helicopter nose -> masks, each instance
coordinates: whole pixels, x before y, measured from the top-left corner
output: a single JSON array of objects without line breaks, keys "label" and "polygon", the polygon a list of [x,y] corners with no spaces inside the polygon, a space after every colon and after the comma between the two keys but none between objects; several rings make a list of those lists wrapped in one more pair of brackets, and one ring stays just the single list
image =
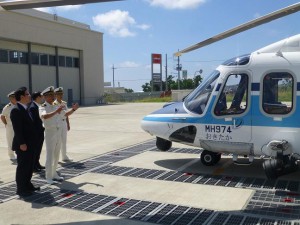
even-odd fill
[{"label": "helicopter nose", "polygon": [[151,135],[154,135],[152,131],[153,127],[152,129],[152,124],[150,122],[143,119],[141,122],[141,127],[143,130]]},{"label": "helicopter nose", "polygon": [[161,136],[162,136],[170,129],[169,124],[174,122],[174,116],[178,115],[179,114],[187,114],[187,113],[183,108],[183,103],[181,102],[177,102],[175,103],[169,103],[162,108],[149,114],[150,115],[145,116],[141,122],[141,128],[145,131],[152,135]]}]

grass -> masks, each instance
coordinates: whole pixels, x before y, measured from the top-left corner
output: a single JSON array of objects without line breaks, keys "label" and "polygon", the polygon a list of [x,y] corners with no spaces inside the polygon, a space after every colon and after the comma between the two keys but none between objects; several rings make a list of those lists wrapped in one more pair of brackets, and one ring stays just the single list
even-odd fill
[{"label": "grass", "polygon": [[147,97],[149,98],[146,98],[139,100],[134,101],[134,102],[139,103],[145,103],[150,102],[148,103],[152,102],[150,103],[155,102],[171,102],[172,100],[172,98],[171,97],[155,98]]}]

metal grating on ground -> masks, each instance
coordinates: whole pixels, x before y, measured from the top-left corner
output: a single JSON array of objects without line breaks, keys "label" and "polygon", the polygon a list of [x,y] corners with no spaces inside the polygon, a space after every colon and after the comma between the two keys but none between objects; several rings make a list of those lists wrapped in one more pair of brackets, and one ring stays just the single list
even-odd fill
[{"label": "metal grating on ground", "polygon": [[[268,180],[260,178],[248,178],[228,176],[201,174],[194,174],[175,171],[155,170],[151,169],[127,167],[113,166],[111,164],[128,158],[147,151],[156,151],[154,140],[148,142],[115,151],[79,162],[70,163],[59,169],[59,172],[67,179],[75,177],[88,172],[147,179],[151,179],[178,182],[241,188],[247,188],[254,189],[255,193],[249,201],[244,210],[236,212],[219,212],[211,210],[190,207],[170,204],[115,197],[113,196],[100,195],[76,191],[62,190],[51,188],[45,185],[44,174],[39,174],[32,179],[33,183],[38,186],[43,186],[42,191],[37,193],[24,200],[28,201],[52,206],[56,206],[96,213],[161,224],[173,224],[177,225],[196,224],[210,225],[225,224],[236,225],[243,224],[247,225],[254,224],[271,224],[278,225],[282,224],[300,225],[300,193],[298,193],[300,186],[300,182],[296,181],[282,180]],[[13,183],[0,186],[0,202],[8,201],[17,197],[15,194],[16,185]],[[200,154],[202,150],[183,148],[174,148],[171,152],[182,153]]]},{"label": "metal grating on ground", "polygon": [[258,178],[250,178],[234,177],[217,175],[197,174],[193,174],[175,171],[158,170],[138,168],[106,165],[98,169],[92,170],[89,172],[98,173],[122,176],[134,177],[139,178],[161,180],[179,182],[200,184],[231,187],[244,188],[249,188],[257,190],[287,190],[291,191],[298,192],[300,187],[300,182],[296,181],[280,180],[274,181],[270,181],[266,179]]},{"label": "metal grating on ground", "polygon": [[29,202],[61,207],[85,211],[95,213],[119,217],[141,221],[149,222],[158,224],[187,225],[224,225],[238,225],[263,224],[267,225],[272,224],[277,225],[282,224],[299,225],[299,220],[298,222],[294,220],[296,218],[287,217],[280,219],[274,219],[273,215],[266,215],[262,213],[255,216],[250,216],[248,210],[237,212],[220,212],[204,209],[177,205],[146,201],[95,194],[78,191],[63,190],[55,188],[51,188],[47,187],[31,196],[24,199],[24,200]]},{"label": "metal grating on ground", "polygon": [[275,191],[277,192],[269,191],[261,191],[257,190],[246,207],[245,212],[253,214],[266,215],[270,216],[281,217],[285,219],[300,219],[300,193],[285,191]]}]

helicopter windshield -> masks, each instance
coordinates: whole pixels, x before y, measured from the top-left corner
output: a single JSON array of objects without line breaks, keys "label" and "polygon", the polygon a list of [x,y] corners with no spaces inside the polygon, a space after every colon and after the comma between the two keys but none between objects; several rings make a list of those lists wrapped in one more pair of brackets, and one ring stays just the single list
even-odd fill
[{"label": "helicopter windshield", "polygon": [[184,105],[185,103],[186,108],[192,112],[199,114],[202,114],[204,111],[208,101],[216,83],[217,78],[219,77],[220,73],[219,71],[215,70],[201,82],[199,86],[185,98]]}]

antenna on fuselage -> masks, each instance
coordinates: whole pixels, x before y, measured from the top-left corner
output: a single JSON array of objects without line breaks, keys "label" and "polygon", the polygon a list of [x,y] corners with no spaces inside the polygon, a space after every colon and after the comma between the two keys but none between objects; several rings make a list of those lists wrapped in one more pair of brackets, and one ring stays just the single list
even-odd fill
[{"label": "antenna on fuselage", "polygon": [[221,33],[205,40],[189,47],[175,53],[173,54],[176,56],[180,56],[184,53],[186,53],[197,49],[211,44],[226,38],[242,32],[253,28],[266,23],[270,22],[274,20],[294,13],[299,11],[300,9],[300,2],[295,4],[294,4],[271,13],[253,20]]}]

